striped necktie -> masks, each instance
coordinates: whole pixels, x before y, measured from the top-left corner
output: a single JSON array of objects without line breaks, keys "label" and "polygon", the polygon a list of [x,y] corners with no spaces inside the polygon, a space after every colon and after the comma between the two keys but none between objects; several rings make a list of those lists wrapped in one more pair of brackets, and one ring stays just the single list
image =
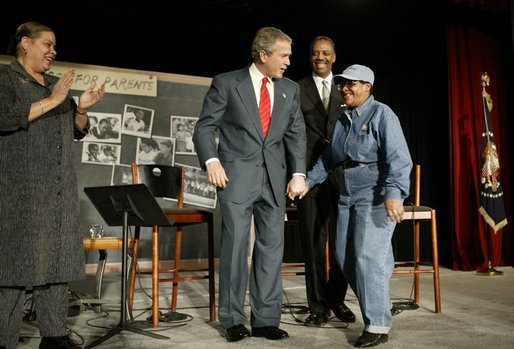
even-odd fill
[{"label": "striped necktie", "polygon": [[330,94],[330,90],[328,85],[328,81],[324,80],[322,82],[322,102],[324,106],[325,110],[328,110]]},{"label": "striped necktie", "polygon": [[269,129],[270,119],[271,118],[270,114],[270,98],[268,90],[266,85],[268,81],[267,77],[262,78],[262,83],[260,93],[259,112],[261,123],[264,138],[266,138]]}]

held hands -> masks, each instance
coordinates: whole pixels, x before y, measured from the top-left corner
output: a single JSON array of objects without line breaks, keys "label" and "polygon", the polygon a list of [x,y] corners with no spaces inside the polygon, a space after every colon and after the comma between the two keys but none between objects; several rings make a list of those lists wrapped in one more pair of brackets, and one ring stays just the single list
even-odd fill
[{"label": "held hands", "polygon": [[228,177],[227,177],[223,167],[219,161],[215,160],[210,162],[206,165],[208,179],[210,183],[216,187],[225,188],[226,188],[227,182],[229,181]]},{"label": "held hands", "polygon": [[385,202],[384,202],[387,215],[391,220],[397,222],[395,223],[400,223],[403,219],[404,209],[402,200],[398,199],[385,199]]},{"label": "held hands", "polygon": [[299,175],[294,175],[287,185],[286,191],[286,195],[290,198],[289,199],[293,201],[297,195],[300,199],[309,191],[309,189],[305,183],[305,179],[303,176]]}]

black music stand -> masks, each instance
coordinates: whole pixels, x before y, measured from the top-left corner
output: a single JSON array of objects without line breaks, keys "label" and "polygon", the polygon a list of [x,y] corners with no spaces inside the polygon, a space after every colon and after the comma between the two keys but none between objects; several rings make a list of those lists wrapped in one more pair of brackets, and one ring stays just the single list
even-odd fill
[{"label": "black music stand", "polygon": [[85,348],[92,348],[124,330],[130,331],[159,339],[171,339],[168,337],[156,334],[134,327],[127,321],[127,310],[126,306],[127,302],[127,258],[128,226],[130,225],[151,227],[155,225],[164,226],[169,226],[173,224],[164,214],[161,208],[145,184],[133,184],[131,185],[125,185],[94,187],[85,187],[84,191],[104,220],[108,226],[123,226],[122,253],[121,308],[120,323],[115,327],[110,329],[108,333],[89,344]]}]

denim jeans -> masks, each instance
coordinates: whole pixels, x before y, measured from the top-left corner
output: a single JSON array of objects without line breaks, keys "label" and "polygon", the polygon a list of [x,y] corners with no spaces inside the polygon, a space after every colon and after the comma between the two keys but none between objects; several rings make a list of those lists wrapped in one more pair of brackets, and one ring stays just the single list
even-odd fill
[{"label": "denim jeans", "polygon": [[338,262],[350,285],[358,298],[366,331],[374,333],[388,333],[392,325],[391,304],[389,292],[389,284],[394,266],[394,258],[392,250],[391,240],[395,225],[387,216],[384,206],[384,186],[381,182],[379,172],[376,164],[360,166],[342,171],[338,174],[341,187],[338,205],[337,234],[335,243]]}]

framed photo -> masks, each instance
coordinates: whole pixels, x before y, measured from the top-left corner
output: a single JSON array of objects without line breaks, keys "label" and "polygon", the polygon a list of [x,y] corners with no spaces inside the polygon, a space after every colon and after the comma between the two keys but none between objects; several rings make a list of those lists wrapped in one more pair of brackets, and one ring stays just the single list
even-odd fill
[{"label": "framed photo", "polygon": [[184,195],[183,197],[184,203],[214,209],[216,208],[217,197],[217,193],[216,189],[208,180],[206,172],[200,168],[182,164],[174,164],[176,165],[180,165],[184,167]]},{"label": "framed photo", "polygon": [[196,153],[192,139],[193,134],[196,123],[198,121],[198,117],[193,117],[179,116],[171,115],[171,137],[175,139],[175,150],[176,154],[187,154],[196,155]]},{"label": "framed photo", "polygon": [[119,164],[121,165],[113,165],[113,167],[111,179],[111,185],[123,185],[132,184],[132,179],[131,166],[129,165]]},{"label": "framed photo", "polygon": [[90,124],[90,128],[89,133],[80,141],[95,141],[111,143],[121,143],[121,114],[103,113],[89,112],[88,116]]},{"label": "framed photo", "polygon": [[171,166],[174,165],[175,159],[175,146],[176,148],[175,142],[176,142],[174,138],[168,137],[152,136],[151,138],[157,142],[158,146],[158,152],[154,160],[155,164],[162,165],[167,165]]},{"label": "framed photo", "polygon": [[149,138],[151,135],[153,123],[154,115],[154,110],[138,106],[131,105],[125,104],[123,116],[122,133],[127,134],[143,137]]},{"label": "framed photo", "polygon": [[82,163],[96,164],[103,165],[114,165],[120,163],[121,145],[112,144],[108,144],[93,142],[83,142],[82,157]]},{"label": "framed photo", "polygon": [[155,160],[159,151],[159,145],[155,139],[151,138],[145,138],[137,137],[137,145],[135,162],[138,164],[156,164]]}]

